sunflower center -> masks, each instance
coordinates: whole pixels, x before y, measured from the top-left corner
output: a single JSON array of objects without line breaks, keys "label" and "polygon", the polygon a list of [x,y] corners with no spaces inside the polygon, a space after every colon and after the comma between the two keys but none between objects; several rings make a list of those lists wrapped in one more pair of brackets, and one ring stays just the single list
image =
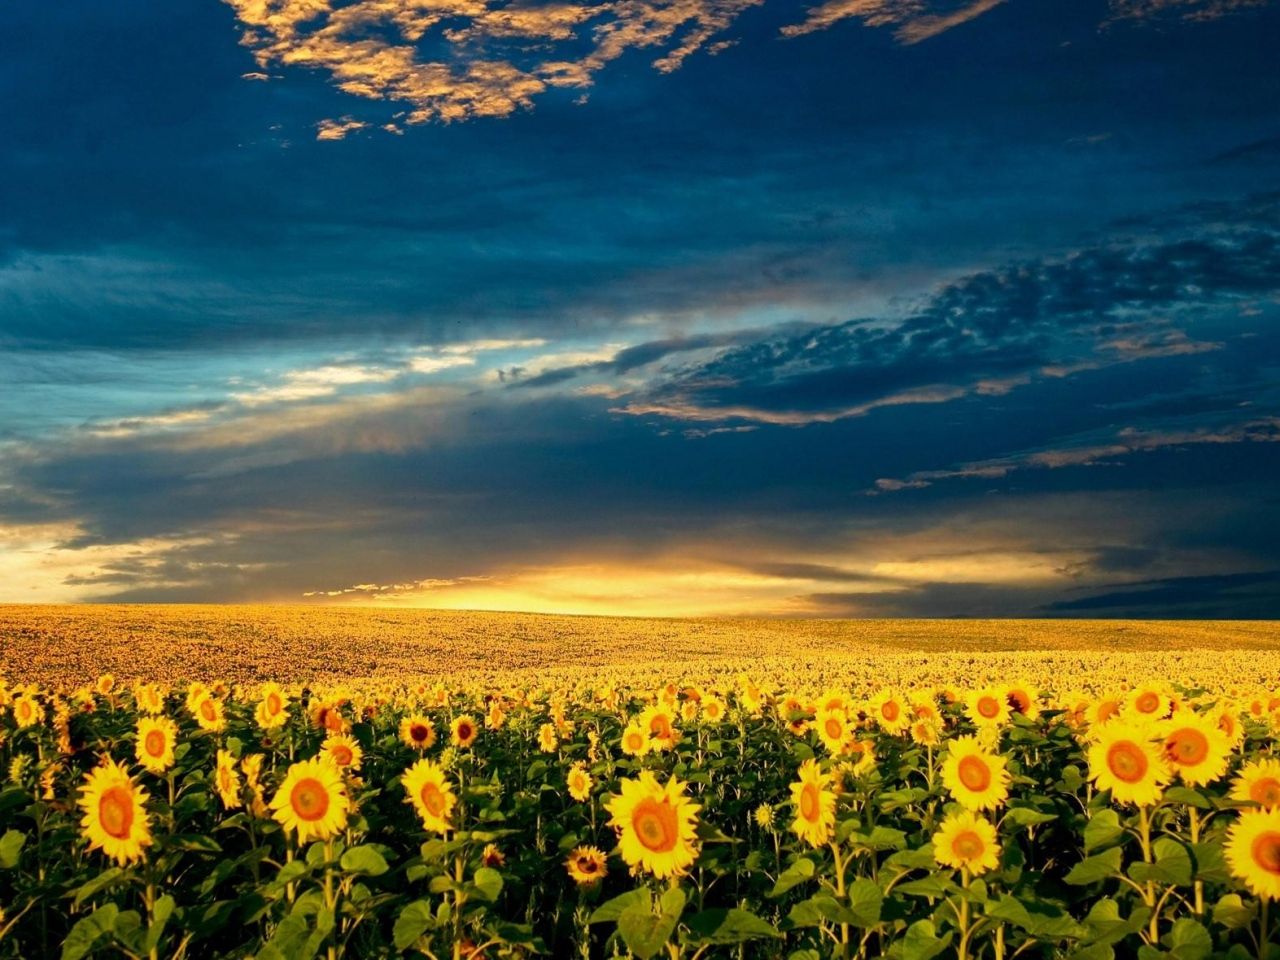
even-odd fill
[{"label": "sunflower center", "polygon": [[580,856],[577,861],[577,867],[580,872],[586,874],[591,874],[596,872],[596,864],[594,860],[587,856]]},{"label": "sunflower center", "polygon": [[843,726],[838,718],[833,717],[826,719],[825,726],[827,736],[832,739],[839,739],[843,733]]},{"label": "sunflower center", "polygon": [[1100,723],[1104,722],[1119,713],[1120,705],[1116,700],[1105,701],[1098,707],[1097,720]]},{"label": "sunflower center", "polygon": [[102,828],[107,834],[116,839],[124,839],[130,836],[134,817],[134,806],[131,792],[123,786],[115,785],[104,791],[99,800],[99,821]]},{"label": "sunflower center", "polygon": [[461,741],[466,741],[470,739],[473,731],[469,724],[464,723],[459,725],[458,730],[458,736]]},{"label": "sunflower center", "polygon": [[1260,834],[1254,839],[1251,848],[1252,859],[1261,868],[1271,874],[1280,875],[1280,832],[1270,831]]},{"label": "sunflower center", "polygon": [[1022,691],[1010,691],[1007,696],[1007,701],[1012,709],[1020,713],[1025,714],[1029,711],[1031,705],[1030,696]]},{"label": "sunflower center", "polygon": [[991,784],[991,772],[988,766],[981,758],[970,755],[962,758],[957,766],[957,775],[961,783],[970,791],[979,792],[986,790]]},{"label": "sunflower center", "polygon": [[268,696],[266,702],[268,712],[272,715],[279,713],[282,708],[282,704],[280,696],[276,692],[271,692]]},{"label": "sunflower center", "polygon": [[1183,728],[1172,733],[1165,739],[1165,751],[1169,761],[1186,766],[1198,765],[1205,760],[1209,752],[1209,743],[1207,738],[1201,731],[1190,728]]},{"label": "sunflower center", "polygon": [[972,860],[981,856],[985,848],[982,838],[974,831],[966,830],[957,834],[952,842],[952,848],[955,855],[964,860]]},{"label": "sunflower center", "polygon": [[295,814],[300,818],[307,821],[317,821],[326,815],[330,804],[328,792],[323,783],[314,778],[303,778],[293,788],[290,795],[290,804]]},{"label": "sunflower center", "polygon": [[984,696],[979,699],[977,703],[977,709],[980,715],[987,718],[993,718],[999,715],[1000,710],[1000,706],[998,702],[994,697],[988,696]]},{"label": "sunflower center", "polygon": [[339,744],[332,747],[330,753],[335,762],[340,766],[347,766],[351,764],[353,760],[353,754],[350,748],[343,744]]},{"label": "sunflower center", "polygon": [[158,757],[162,756],[165,750],[166,740],[165,736],[160,730],[149,730],[144,739],[144,749],[151,757]]},{"label": "sunflower center", "polygon": [[421,724],[413,724],[410,728],[410,737],[416,742],[424,741],[427,737],[428,733],[427,728]]},{"label": "sunflower center", "polygon": [[1250,798],[1254,802],[1267,807],[1280,806],[1280,781],[1274,778],[1266,777],[1256,780],[1250,787]]},{"label": "sunflower center", "polygon": [[1135,708],[1138,712],[1146,714],[1154,713],[1158,709],[1160,701],[1158,694],[1151,691],[1146,691],[1139,696],[1135,702]]},{"label": "sunflower center", "polygon": [[884,703],[881,708],[881,712],[883,717],[890,722],[896,721],[900,713],[900,706],[895,700],[889,700]]},{"label": "sunflower center", "polygon": [[820,796],[818,786],[812,783],[806,783],[800,795],[800,813],[805,820],[816,823],[820,816]]},{"label": "sunflower center", "polygon": [[420,793],[420,797],[425,807],[432,816],[441,817],[446,809],[446,798],[439,786],[433,783],[425,783]]},{"label": "sunflower center", "polygon": [[211,720],[215,719],[216,713],[215,709],[211,700],[206,699],[201,702],[200,708],[200,712],[203,718],[207,720]]},{"label": "sunflower center", "polygon": [[1142,780],[1147,772],[1149,764],[1146,754],[1139,746],[1131,741],[1118,741],[1109,748],[1107,755],[1107,767],[1119,779],[1127,783],[1136,783]]},{"label": "sunflower center", "polygon": [[652,719],[650,725],[650,734],[659,739],[666,739],[670,737],[671,731],[670,721],[666,716],[660,714]]},{"label": "sunflower center", "polygon": [[632,825],[641,844],[651,851],[658,852],[665,852],[675,849],[678,838],[678,823],[675,809],[669,803],[647,798],[638,803],[632,815]]}]

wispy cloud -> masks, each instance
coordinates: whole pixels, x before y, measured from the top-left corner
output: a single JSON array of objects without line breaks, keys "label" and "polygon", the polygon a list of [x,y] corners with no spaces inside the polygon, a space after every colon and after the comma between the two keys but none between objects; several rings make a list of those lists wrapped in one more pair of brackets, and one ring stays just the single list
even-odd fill
[{"label": "wispy cloud", "polygon": [[1004,2],[1004,0],[978,0],[957,4],[919,0],[829,0],[824,4],[810,8],[805,21],[784,27],[781,31],[784,37],[796,37],[828,28],[843,20],[855,18],[872,27],[894,27],[897,39],[906,44],[914,44],[933,37],[978,17]]}]

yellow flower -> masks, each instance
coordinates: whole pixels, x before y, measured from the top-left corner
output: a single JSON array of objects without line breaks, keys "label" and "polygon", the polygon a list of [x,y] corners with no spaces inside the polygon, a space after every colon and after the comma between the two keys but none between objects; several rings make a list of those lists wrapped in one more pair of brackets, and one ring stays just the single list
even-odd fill
[{"label": "yellow flower", "polygon": [[399,728],[400,739],[406,745],[420,752],[426,751],[435,743],[436,733],[433,724],[427,717],[420,715],[413,715],[402,719]]},{"label": "yellow flower", "polygon": [[651,750],[651,741],[644,727],[637,721],[633,721],[624,729],[621,740],[621,750],[629,756],[643,756]]},{"label": "yellow flower", "polygon": [[116,683],[114,675],[107,673],[99,675],[95,683],[95,691],[100,695],[105,697],[110,695],[113,691]]},{"label": "yellow flower", "polygon": [[1280,899],[1280,811],[1271,810],[1246,810],[1241,812],[1237,821],[1228,832],[1225,848],[1226,859],[1234,876],[1244,881],[1245,886],[1258,896],[1268,900]]},{"label": "yellow flower", "polygon": [[289,704],[288,697],[277,683],[272,682],[263,685],[260,692],[260,698],[255,710],[255,720],[262,729],[267,730],[275,729],[285,724],[288,718],[287,708]]},{"label": "yellow flower", "polygon": [[565,863],[566,870],[575,883],[584,887],[593,886],[599,883],[608,871],[605,854],[594,846],[579,846],[571,851]]},{"label": "yellow flower", "polygon": [[1036,685],[1027,682],[1019,681],[1005,687],[1005,699],[1013,712],[1020,714],[1028,719],[1036,719],[1040,714],[1040,706],[1038,698]]},{"label": "yellow flower", "polygon": [[909,730],[912,741],[923,746],[935,746],[939,744],[941,739],[941,727],[937,721],[930,719],[917,719],[912,722]]},{"label": "yellow flower", "polygon": [[558,739],[554,723],[546,722],[541,725],[539,729],[538,741],[540,750],[547,753],[554,753],[558,746]]},{"label": "yellow flower", "polygon": [[583,763],[579,762],[572,766],[567,776],[567,785],[570,796],[578,802],[586,802],[590,797],[593,780]]},{"label": "yellow flower", "polygon": [[775,812],[773,806],[767,803],[761,803],[754,811],[753,818],[758,827],[764,830],[772,830],[775,818]]},{"label": "yellow flower", "polygon": [[994,810],[1008,798],[1009,776],[1004,757],[984,751],[976,736],[963,736],[952,740],[942,766],[942,780],[954,800],[969,810]]},{"label": "yellow flower", "polygon": [[835,821],[836,796],[828,787],[832,779],[829,775],[822,773],[816,761],[811,759],[801,765],[798,772],[799,780],[790,786],[791,797],[796,813],[792,828],[799,838],[816,847],[823,846],[830,840]]},{"label": "yellow flower", "polygon": [[140,717],[137,723],[136,732],[136,759],[149,772],[157,775],[162,774],[172,766],[175,760],[174,751],[177,735],[176,723],[166,717]]},{"label": "yellow flower", "polygon": [[197,699],[194,705],[193,714],[199,727],[208,732],[220,732],[226,728],[225,710],[221,700],[206,694]]},{"label": "yellow flower", "polygon": [[453,720],[451,726],[451,743],[458,748],[468,748],[473,745],[478,735],[478,727],[475,720],[470,715],[460,715]]},{"label": "yellow flower", "polygon": [[451,829],[451,815],[457,801],[452,786],[446,778],[442,767],[428,759],[421,759],[407,770],[401,780],[407,794],[407,802],[411,803],[421,818],[426,830],[443,833]]},{"label": "yellow flower", "polygon": [[84,814],[81,823],[81,834],[88,839],[90,849],[101,849],[105,855],[124,865],[143,857],[143,848],[152,843],[146,809],[147,793],[130,779],[124,766],[109,759],[86,775],[78,803]]},{"label": "yellow flower", "polygon": [[673,749],[680,739],[680,734],[674,723],[674,715],[667,707],[655,705],[644,710],[639,717],[640,726],[647,731],[650,739],[650,749],[662,751]]},{"label": "yellow flower", "polygon": [[322,744],[322,753],[338,767],[343,770],[358,771],[362,765],[363,752],[362,748],[356,739],[348,734],[331,733]]},{"label": "yellow flower", "polygon": [[506,715],[501,703],[496,699],[490,703],[485,716],[485,725],[487,729],[495,731],[500,730],[505,723]]},{"label": "yellow flower", "polygon": [[611,816],[610,824],[619,831],[619,848],[624,861],[634,869],[649,872],[659,879],[683,875],[697,857],[696,832],[698,805],[685,795],[685,786],[672,776],[665,785],[659,784],[651,771],[642,771],[638,778],[620,781],[621,794],[612,796],[606,807]]},{"label": "yellow flower", "polygon": [[965,809],[946,818],[932,838],[935,860],[943,866],[968,870],[971,874],[976,875],[998,868],[1001,849],[998,843],[995,828],[988,820]]},{"label": "yellow flower", "polygon": [[162,712],[164,708],[164,694],[158,685],[138,682],[134,686],[134,700],[139,711],[145,713],[154,715]]},{"label": "yellow flower", "polygon": [[215,788],[224,806],[228,809],[233,809],[242,806],[242,800],[240,796],[241,786],[241,777],[235,766],[236,760],[228,750],[218,749],[216,757],[215,780]]},{"label": "yellow flower", "polygon": [[1236,778],[1232,781],[1231,799],[1246,802],[1270,809],[1280,808],[1280,760],[1268,759],[1252,760],[1241,767]]},{"label": "yellow flower", "polygon": [[903,699],[891,690],[885,689],[875,696],[869,704],[869,711],[873,719],[887,734],[899,734],[907,730],[911,721],[910,713]]},{"label": "yellow flower", "polygon": [[979,727],[988,726],[1000,726],[1008,722],[1011,714],[1010,704],[1004,692],[994,686],[971,693],[966,700],[966,713],[972,722]]},{"label": "yellow flower", "polygon": [[42,722],[44,718],[44,709],[35,698],[26,693],[15,698],[12,707],[14,718],[18,726],[23,728],[30,727]]},{"label": "yellow flower", "polygon": [[1136,688],[1126,697],[1123,710],[1130,718],[1140,722],[1144,720],[1158,720],[1168,716],[1171,708],[1171,699],[1163,687],[1155,684],[1145,684]]},{"label": "yellow flower", "polygon": [[815,725],[819,738],[828,751],[834,755],[839,755],[846,749],[848,740],[852,738],[853,732],[849,725],[846,714],[843,709],[822,710],[815,719]]},{"label": "yellow flower", "polygon": [[320,757],[292,764],[270,804],[274,819],[281,823],[285,831],[296,831],[299,844],[315,839],[327,840],[342,830],[346,825],[350,804],[339,770],[332,762]]},{"label": "yellow flower", "polygon": [[1182,782],[1190,786],[1204,785],[1217,780],[1225,774],[1231,750],[1227,738],[1212,720],[1185,709],[1176,712],[1172,718],[1156,727],[1162,738],[1162,745],[1165,758]]},{"label": "yellow flower", "polygon": [[1152,728],[1136,726],[1124,720],[1112,720],[1096,731],[1096,740],[1090,746],[1088,752],[1090,776],[1100,790],[1110,790],[1113,802],[1143,806],[1157,804],[1172,773],[1162,753],[1152,741]]},{"label": "yellow flower", "polygon": [[705,722],[712,724],[720,723],[726,716],[727,708],[724,700],[716,696],[707,696],[702,703],[702,717]]}]

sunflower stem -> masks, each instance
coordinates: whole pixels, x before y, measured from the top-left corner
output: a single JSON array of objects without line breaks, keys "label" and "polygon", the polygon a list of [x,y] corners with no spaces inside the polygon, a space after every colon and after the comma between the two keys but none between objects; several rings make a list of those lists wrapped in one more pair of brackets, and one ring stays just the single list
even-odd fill
[{"label": "sunflower stem", "polygon": [[[1199,843],[1200,825],[1198,811],[1194,806],[1188,805],[1190,837],[1192,845]],[[1204,886],[1202,880],[1196,879],[1194,883],[1194,902],[1193,911],[1197,917],[1202,915],[1204,911]]]},{"label": "sunflower stem", "polygon": [[[1155,894],[1155,885],[1153,880],[1148,880],[1145,885],[1144,901],[1152,910],[1148,928],[1148,940],[1153,946],[1159,942],[1158,933],[1158,913]],[[1150,835],[1150,817],[1147,805],[1140,805],[1139,813],[1140,838],[1144,861],[1149,864],[1153,862]]]},{"label": "sunflower stem", "polygon": [[968,960],[969,954],[969,903],[967,895],[970,879],[969,872],[966,867],[961,867],[961,885],[964,892],[960,899],[958,914],[959,933],[958,954],[958,960]]}]

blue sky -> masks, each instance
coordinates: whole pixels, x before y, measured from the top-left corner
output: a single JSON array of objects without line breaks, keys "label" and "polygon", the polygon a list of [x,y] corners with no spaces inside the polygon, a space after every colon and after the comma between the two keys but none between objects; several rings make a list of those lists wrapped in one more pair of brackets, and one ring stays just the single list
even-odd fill
[{"label": "blue sky", "polygon": [[1276,5],[1245,0],[1119,0],[1052,4],[910,0],[626,0],[522,4],[480,0],[233,0],[13,5],[0,38],[0,541],[0,600],[307,601],[584,612],[864,616],[1280,616],[1280,106]]}]

